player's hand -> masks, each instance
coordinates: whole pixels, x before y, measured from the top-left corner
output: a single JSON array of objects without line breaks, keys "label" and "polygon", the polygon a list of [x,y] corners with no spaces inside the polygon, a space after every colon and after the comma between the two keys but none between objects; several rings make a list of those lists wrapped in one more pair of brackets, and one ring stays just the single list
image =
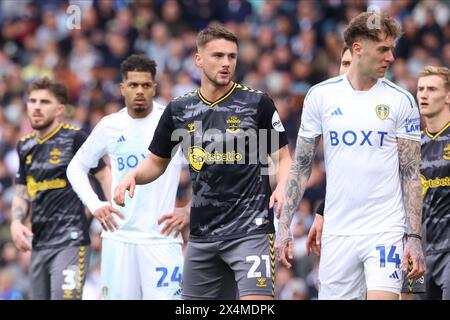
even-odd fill
[{"label": "player's hand", "polygon": [[18,249],[25,252],[31,250],[31,244],[29,240],[33,235],[32,231],[18,220],[17,219],[12,221],[10,229],[13,242]]},{"label": "player's hand", "polygon": [[159,225],[165,221],[165,223],[160,233],[168,237],[171,232],[175,230],[174,238],[176,238],[184,228],[188,226],[190,221],[190,205],[189,208],[185,207],[181,208],[177,208],[172,212],[168,214],[165,214],[158,219],[158,223]]},{"label": "player's hand", "polygon": [[410,237],[408,237],[405,246],[402,266],[403,272],[409,272],[408,271],[408,261],[411,260],[412,262],[412,268],[409,273],[407,273],[407,277],[415,280],[419,278],[424,274],[426,270],[426,266],[423,252],[421,239]]},{"label": "player's hand", "polygon": [[276,237],[275,245],[276,255],[279,262],[288,268],[291,268],[291,263],[287,260],[293,260],[293,238],[290,229],[287,225],[283,223],[279,223],[277,232]]},{"label": "player's hand", "polygon": [[136,184],[134,172],[129,172],[123,179],[116,187],[114,191],[114,202],[118,205],[124,207],[125,205],[125,193],[128,189],[130,198],[133,198],[135,190]]},{"label": "player's hand", "polygon": [[285,197],[284,188],[284,183],[278,183],[277,187],[276,188],[272,194],[270,198],[269,204],[269,208],[273,208],[276,201],[277,204],[275,214],[277,219],[280,217],[281,211],[284,201]]},{"label": "player's hand", "polygon": [[93,213],[94,217],[98,220],[102,227],[104,231],[110,231],[112,232],[118,229],[119,227],[113,216],[113,214],[117,215],[120,219],[124,220],[125,218],[120,212],[120,211],[114,208],[110,205],[106,205],[98,209]]},{"label": "player's hand", "polygon": [[309,257],[310,254],[311,249],[312,251],[316,256],[320,256],[321,246],[321,242],[323,227],[324,219],[322,215],[316,214],[312,225],[309,232],[306,243],[306,252]]}]

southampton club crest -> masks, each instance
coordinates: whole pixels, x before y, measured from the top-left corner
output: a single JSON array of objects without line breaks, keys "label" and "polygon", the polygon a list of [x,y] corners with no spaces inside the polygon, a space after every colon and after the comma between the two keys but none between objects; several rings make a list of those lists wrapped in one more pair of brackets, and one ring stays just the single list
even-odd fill
[{"label": "southampton club crest", "polygon": [[448,160],[450,160],[450,144],[449,144],[442,150],[444,151],[443,154],[443,159]]},{"label": "southampton club crest", "polygon": [[385,120],[389,115],[390,109],[387,105],[380,104],[375,107],[376,114],[381,120]]}]

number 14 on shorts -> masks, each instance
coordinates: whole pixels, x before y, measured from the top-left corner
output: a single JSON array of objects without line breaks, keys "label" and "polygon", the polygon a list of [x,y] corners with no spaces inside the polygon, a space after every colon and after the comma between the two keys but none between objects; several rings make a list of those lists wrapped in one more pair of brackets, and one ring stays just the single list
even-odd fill
[{"label": "number 14 on shorts", "polygon": [[[395,263],[396,268],[400,268],[401,262],[399,254],[395,252],[397,248],[394,244],[390,248],[387,258],[387,263]],[[380,246],[376,246],[376,250],[378,250],[380,254],[380,267],[385,267],[386,265],[386,247],[383,245],[378,245]]]}]

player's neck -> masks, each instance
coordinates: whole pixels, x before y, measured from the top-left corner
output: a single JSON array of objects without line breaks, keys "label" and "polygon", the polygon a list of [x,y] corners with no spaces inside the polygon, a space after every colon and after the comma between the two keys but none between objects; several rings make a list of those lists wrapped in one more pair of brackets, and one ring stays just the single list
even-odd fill
[{"label": "player's neck", "polygon": [[207,81],[202,81],[201,85],[200,90],[202,96],[209,101],[213,102],[224,96],[229,90],[233,87],[234,83],[233,81],[224,86],[218,86],[214,85],[211,81],[205,80]]},{"label": "player's neck", "polygon": [[127,107],[127,112],[130,117],[134,119],[141,119],[146,117],[152,112],[153,108],[153,103],[152,105],[144,110],[140,111],[137,111]]},{"label": "player's neck", "polygon": [[366,76],[359,71],[356,66],[352,68],[352,66],[351,65],[347,73],[347,77],[350,84],[354,90],[359,91],[367,91],[369,90],[377,83],[378,79],[371,78]]},{"label": "player's neck", "polygon": [[432,117],[424,117],[425,122],[427,130],[430,133],[435,134],[437,133],[445,127],[450,120],[450,111],[445,111],[445,113],[444,114],[440,114]]},{"label": "player's neck", "polygon": [[43,129],[36,129],[35,131],[38,137],[40,138],[44,138],[46,137],[56,129],[61,123],[60,121],[56,120],[54,122],[47,127]]}]

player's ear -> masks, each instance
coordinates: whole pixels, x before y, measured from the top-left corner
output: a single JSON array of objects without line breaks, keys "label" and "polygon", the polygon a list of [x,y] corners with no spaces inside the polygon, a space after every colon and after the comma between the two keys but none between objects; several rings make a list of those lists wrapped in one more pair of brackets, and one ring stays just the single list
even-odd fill
[{"label": "player's ear", "polygon": [[198,68],[201,68],[202,66],[202,58],[199,52],[196,52],[194,57],[195,63]]},{"label": "player's ear", "polygon": [[65,110],[65,104],[59,104],[57,108],[57,116],[60,116],[64,114]]},{"label": "player's ear", "polygon": [[122,96],[126,96],[124,94],[125,85],[124,82],[122,82],[119,84],[119,88]]},{"label": "player's ear", "polygon": [[354,54],[358,56],[360,56],[362,51],[362,45],[361,41],[356,41],[352,44],[353,54]]}]

